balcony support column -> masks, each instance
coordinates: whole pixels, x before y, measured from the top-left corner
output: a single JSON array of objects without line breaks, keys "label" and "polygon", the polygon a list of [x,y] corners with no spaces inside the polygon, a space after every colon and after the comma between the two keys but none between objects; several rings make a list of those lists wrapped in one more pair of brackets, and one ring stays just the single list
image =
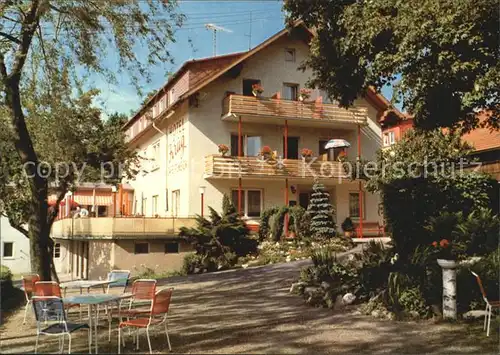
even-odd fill
[{"label": "balcony support column", "polygon": [[119,185],[119,214],[122,215],[123,213],[123,188],[121,182]]},{"label": "balcony support column", "polygon": [[[239,116],[238,123],[238,156],[240,159],[243,155],[242,148],[242,121],[241,116]],[[238,180],[238,213],[241,217],[242,215],[242,186],[242,182],[241,175]]]},{"label": "balcony support column", "polygon": [[363,238],[363,194],[361,178],[359,169],[361,168],[361,127],[358,123],[357,128],[357,136],[358,164],[358,183],[359,205],[359,238]]},{"label": "balcony support column", "polygon": [[[288,122],[289,121],[285,120],[284,131],[284,160],[288,159]],[[284,218],[284,230],[285,238],[289,237],[288,236],[289,226],[289,214],[287,213]],[[288,190],[289,188],[288,179],[285,179],[285,206],[289,206],[289,194]]]}]

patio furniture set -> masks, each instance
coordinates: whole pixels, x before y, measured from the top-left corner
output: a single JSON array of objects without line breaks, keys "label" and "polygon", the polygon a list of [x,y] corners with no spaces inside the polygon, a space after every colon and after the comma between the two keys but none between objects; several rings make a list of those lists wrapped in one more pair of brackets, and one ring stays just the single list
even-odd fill
[{"label": "patio furniture set", "polygon": [[[25,325],[30,306],[33,308],[37,326],[35,348],[36,354],[40,335],[57,336],[59,341],[59,351],[64,352],[65,337],[68,336],[68,353],[71,353],[71,347],[72,333],[79,330],[85,330],[88,334],[89,353],[92,353],[92,344],[97,355],[98,351],[98,333],[99,313],[104,314],[108,322],[108,341],[111,341],[112,319],[118,317],[118,354],[125,345],[125,340],[121,333],[124,328],[129,328],[129,336],[131,327],[136,329],[133,339],[139,350],[139,329],[145,329],[150,353],[152,353],[150,334],[150,327],[164,324],[169,351],[171,347],[168,331],[168,314],[173,288],[157,289],[157,281],[153,279],[138,279],[133,282],[131,292],[125,292],[130,278],[130,270],[113,270],[108,275],[107,280],[78,280],[59,284],[52,281],[40,281],[38,274],[23,276],[23,287],[26,298],[26,304],[23,324]],[[68,321],[69,310],[76,307],[80,307],[79,322]],[[82,323],[82,309],[86,305],[88,312],[88,323]],[[90,293],[91,288],[102,288],[103,293]],[[68,289],[81,290],[75,295],[67,295]],[[86,289],[87,293],[82,292]]]}]

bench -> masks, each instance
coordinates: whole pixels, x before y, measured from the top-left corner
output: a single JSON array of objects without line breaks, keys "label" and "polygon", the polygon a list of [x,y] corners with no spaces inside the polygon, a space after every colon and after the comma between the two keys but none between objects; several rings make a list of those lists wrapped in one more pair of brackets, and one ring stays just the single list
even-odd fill
[{"label": "bench", "polygon": [[[367,222],[363,221],[363,230],[362,237],[369,236],[384,237],[385,235],[385,230],[384,226],[379,224],[379,222]],[[359,223],[354,223],[356,235],[357,237],[361,237],[361,231]]]}]

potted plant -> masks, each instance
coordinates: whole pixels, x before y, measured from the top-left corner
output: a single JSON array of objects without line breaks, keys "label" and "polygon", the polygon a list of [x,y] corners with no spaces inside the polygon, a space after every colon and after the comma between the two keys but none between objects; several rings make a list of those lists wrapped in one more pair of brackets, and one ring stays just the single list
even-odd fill
[{"label": "potted plant", "polygon": [[301,151],[301,156],[305,159],[311,158],[313,156],[313,152],[312,150],[307,148],[303,148]]},{"label": "potted plant", "polygon": [[261,84],[259,83],[257,83],[252,85],[252,92],[255,97],[260,97],[264,90]]},{"label": "potted plant", "polygon": [[351,237],[355,229],[354,224],[350,217],[348,217],[342,222],[341,227],[344,232],[345,237]]},{"label": "potted plant", "polygon": [[269,159],[270,158],[272,153],[272,149],[268,146],[263,146],[261,149],[261,154],[265,159]]},{"label": "potted plant", "polygon": [[347,159],[347,154],[345,150],[341,150],[343,151],[340,151],[337,157],[337,160],[340,162],[345,162]]},{"label": "potted plant", "polygon": [[303,102],[304,101],[310,98],[311,94],[311,90],[306,88],[301,88],[299,94],[299,101]]},{"label": "potted plant", "polygon": [[221,155],[224,156],[226,155],[229,150],[228,146],[224,144],[219,144],[218,146],[218,150]]}]

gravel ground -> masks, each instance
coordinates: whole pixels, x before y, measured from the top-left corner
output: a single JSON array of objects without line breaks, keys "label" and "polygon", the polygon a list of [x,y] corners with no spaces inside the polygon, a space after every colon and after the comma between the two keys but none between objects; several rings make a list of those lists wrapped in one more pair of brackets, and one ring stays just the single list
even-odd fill
[{"label": "gravel ground", "polygon": [[[173,351],[185,353],[288,353],[298,354],[323,353],[453,353],[461,354],[499,353],[499,332],[495,328],[488,339],[482,329],[482,320],[469,324],[434,324],[430,322],[398,322],[378,320],[366,316],[354,315],[354,308],[342,311],[334,311],[306,306],[300,297],[288,293],[291,281],[298,276],[298,269],[309,261],[301,261],[287,264],[272,265],[250,269],[229,271],[220,273],[174,278],[161,282],[161,286],[171,286],[175,288],[170,320],[170,332]],[[26,325],[22,325],[22,311],[18,311],[10,317],[0,329],[0,352],[5,353],[19,353],[34,352],[35,329],[33,317]],[[99,347],[101,353],[117,351],[117,332],[113,332],[111,344],[107,342],[107,324],[103,323]],[[152,345],[155,353],[168,352],[164,332],[152,335]],[[86,352],[86,333],[74,333],[73,352]],[[57,342],[44,336],[41,340],[40,352],[57,352]],[[131,338],[127,338],[126,353],[140,353],[133,350]],[[148,351],[146,339],[142,337],[140,343],[141,352]]]}]

